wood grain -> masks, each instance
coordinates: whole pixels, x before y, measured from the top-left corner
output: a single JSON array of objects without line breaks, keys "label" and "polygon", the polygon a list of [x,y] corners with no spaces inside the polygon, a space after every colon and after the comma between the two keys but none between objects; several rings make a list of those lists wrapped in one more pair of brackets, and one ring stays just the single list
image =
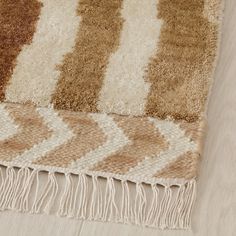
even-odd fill
[{"label": "wood grain", "polygon": [[208,132],[205,144],[205,149],[200,171],[199,175],[197,200],[193,216],[193,227],[192,231],[163,231],[120,224],[83,221],[74,220],[65,218],[59,218],[55,216],[37,215],[31,215],[19,213],[5,212],[0,212],[0,235],[9,236],[37,236],[41,235],[48,236],[91,236],[95,235],[110,236],[142,236],[146,235],[153,236],[223,236],[232,236],[236,235],[236,176],[235,172],[236,168],[236,159],[235,155],[236,145],[236,63],[236,45],[235,41],[236,35],[236,0],[226,0],[225,16],[223,28],[221,51],[215,75],[215,80],[209,105],[208,116]]}]

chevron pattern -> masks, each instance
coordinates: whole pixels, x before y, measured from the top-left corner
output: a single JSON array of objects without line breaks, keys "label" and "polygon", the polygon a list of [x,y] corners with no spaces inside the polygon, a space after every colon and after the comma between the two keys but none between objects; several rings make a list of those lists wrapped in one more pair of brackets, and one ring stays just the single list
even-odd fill
[{"label": "chevron pattern", "polygon": [[194,152],[197,148],[197,144],[192,141],[187,137],[185,135],[185,131],[180,128],[179,125],[169,121],[153,119],[154,118],[149,118],[149,121],[154,123],[155,128],[160,131],[160,132],[166,140],[170,146],[165,150],[163,150],[161,154],[154,159],[153,157],[148,157],[142,162],[134,168],[130,170],[128,174],[133,175],[137,175],[141,173],[144,173],[146,177],[151,177],[155,174],[164,169],[168,164],[172,162],[180,156],[185,153],[189,151],[193,151]]},{"label": "chevron pattern", "polygon": [[95,165],[100,161],[102,161],[107,157],[108,157],[130,143],[131,141],[116,124],[113,120],[113,117],[105,114],[91,114],[91,119],[93,119],[97,124],[106,137],[106,139],[105,143],[94,150],[92,150],[86,154],[70,166],[71,168],[75,168],[88,170]]},{"label": "chevron pattern", "polygon": [[[28,105],[5,104],[0,106],[1,111],[0,115],[0,119],[4,125],[0,130],[0,161],[6,161],[10,164],[19,164],[27,166],[36,166],[41,169],[46,169],[52,167],[59,170],[63,167],[72,172],[86,172],[103,175],[116,175],[128,179],[133,179],[143,177],[148,180],[158,177],[158,172],[162,175],[175,163],[180,163],[172,177],[185,178],[185,174],[184,169],[188,169],[188,178],[196,176],[196,168],[192,168],[190,174],[186,163],[190,166],[194,166],[191,162],[195,164],[197,155],[199,155],[199,143],[201,139],[201,131],[194,129],[192,125],[187,125],[180,122],[174,122],[170,120],[160,120],[153,118],[123,117],[117,115],[95,114],[88,114],[64,111],[57,111],[47,108],[38,108]],[[188,157],[188,162],[181,162],[181,158],[186,158],[186,154]],[[195,158],[191,158],[193,153]]]},{"label": "chevron pattern", "polygon": [[47,125],[52,134],[49,138],[45,139],[41,142],[39,143],[35,143],[35,145],[31,148],[20,155],[19,155],[14,159],[17,161],[23,162],[27,164],[29,164],[33,161],[39,158],[44,156],[47,153],[53,150],[59,146],[62,145],[72,138],[74,135],[73,133],[61,119],[54,111],[46,108],[39,108],[34,111],[36,112],[42,117],[44,125]]}]

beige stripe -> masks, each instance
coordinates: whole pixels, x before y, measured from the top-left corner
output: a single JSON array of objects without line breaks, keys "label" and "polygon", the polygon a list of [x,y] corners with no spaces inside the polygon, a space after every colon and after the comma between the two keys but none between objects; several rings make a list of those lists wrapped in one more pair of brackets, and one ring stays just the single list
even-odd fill
[{"label": "beige stripe", "polygon": [[78,115],[77,113],[66,112],[61,111],[58,114],[68,126],[72,131],[73,129],[74,137],[68,142],[60,146],[54,150],[50,152],[40,159],[33,162],[34,164],[54,166],[61,167],[65,167],[76,161],[87,153],[97,148],[103,144],[106,140],[106,139],[101,130],[98,126],[95,121],[94,121],[87,115],[82,113]]},{"label": "beige stripe", "polygon": [[157,19],[157,0],[125,0],[123,6],[122,15],[125,21],[121,37],[120,47],[110,58],[103,86],[100,95],[98,105],[98,110],[105,112],[109,112],[121,114],[127,114],[140,115],[144,114],[146,98],[149,92],[149,83],[144,81],[145,67],[148,65],[149,59],[155,52],[155,50],[160,32],[161,25],[161,21]]},{"label": "beige stripe", "polygon": [[168,148],[168,144],[160,133],[156,129],[154,125],[150,123],[147,119],[131,118],[127,119],[127,118],[118,117],[114,118],[117,124],[124,132],[130,141],[124,148],[100,162],[91,170],[95,171],[99,171],[120,174],[124,174],[134,167],[143,160],[147,157],[152,157],[157,155]]},{"label": "beige stripe", "polygon": [[78,0],[65,0],[67,1],[59,0],[55,1],[49,0],[41,0],[43,6],[35,34],[33,38],[33,42],[29,45],[24,47],[17,59],[17,65],[13,73],[11,82],[6,91],[6,100],[16,102],[23,102],[32,101],[37,104],[45,106],[48,105],[51,99],[51,95],[54,90],[56,84],[60,73],[56,68],[56,65],[62,62],[64,54],[71,51],[75,43],[75,39],[79,23],[79,18],[76,14]]},{"label": "beige stripe", "polygon": [[97,112],[97,105],[98,95],[101,88],[106,68],[110,54],[116,50],[119,42],[120,33],[122,25],[122,20],[120,16],[120,12],[122,0],[82,0],[79,5],[78,12],[82,19],[81,20],[80,29],[77,36],[76,43],[73,52],[66,55],[63,65],[60,67],[61,71],[61,76],[55,93],[53,97],[53,101],[55,108],[62,109],[70,109],[78,111],[91,112]]},{"label": "beige stripe", "polygon": [[24,107],[13,104],[14,105],[7,105],[6,108],[10,116],[18,126],[18,132],[12,137],[0,142],[0,159],[10,161],[19,155],[23,153],[50,136],[52,132],[48,130],[47,126],[43,124],[43,120],[36,111],[34,107],[28,106]]},{"label": "beige stripe", "polygon": [[0,137],[0,141],[4,141],[4,140],[9,138],[13,136],[17,133],[18,129],[18,127],[14,122],[14,121],[9,115],[7,110],[5,109],[6,105],[7,104],[0,104]]}]

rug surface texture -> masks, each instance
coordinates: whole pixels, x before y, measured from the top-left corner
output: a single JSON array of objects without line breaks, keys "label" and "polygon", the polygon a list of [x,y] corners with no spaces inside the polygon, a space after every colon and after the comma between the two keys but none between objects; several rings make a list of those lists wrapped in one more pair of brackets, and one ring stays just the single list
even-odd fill
[{"label": "rug surface texture", "polygon": [[[45,0],[0,0],[0,154],[1,174],[0,209],[39,213],[43,212],[82,219],[117,222],[161,228],[189,228],[196,191],[196,179],[198,166],[201,156],[205,130],[207,105],[218,52],[222,10],[222,0]],[[42,186],[40,172],[45,172],[48,181]],[[61,187],[58,183],[58,177],[65,181]]]}]

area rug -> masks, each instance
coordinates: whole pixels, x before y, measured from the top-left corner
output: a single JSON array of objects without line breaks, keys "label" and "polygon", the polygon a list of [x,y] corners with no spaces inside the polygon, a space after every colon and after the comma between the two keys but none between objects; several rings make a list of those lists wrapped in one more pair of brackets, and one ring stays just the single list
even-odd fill
[{"label": "area rug", "polygon": [[[45,0],[0,0],[0,161],[1,167],[0,210],[13,210],[34,213],[46,213],[82,219],[117,222],[161,228],[189,228],[191,224],[191,214],[196,193],[196,181],[198,165],[201,158],[206,122],[206,111],[218,50],[222,8],[221,0]],[[43,183],[41,173],[48,177]],[[59,185],[59,179],[65,182]]]}]

